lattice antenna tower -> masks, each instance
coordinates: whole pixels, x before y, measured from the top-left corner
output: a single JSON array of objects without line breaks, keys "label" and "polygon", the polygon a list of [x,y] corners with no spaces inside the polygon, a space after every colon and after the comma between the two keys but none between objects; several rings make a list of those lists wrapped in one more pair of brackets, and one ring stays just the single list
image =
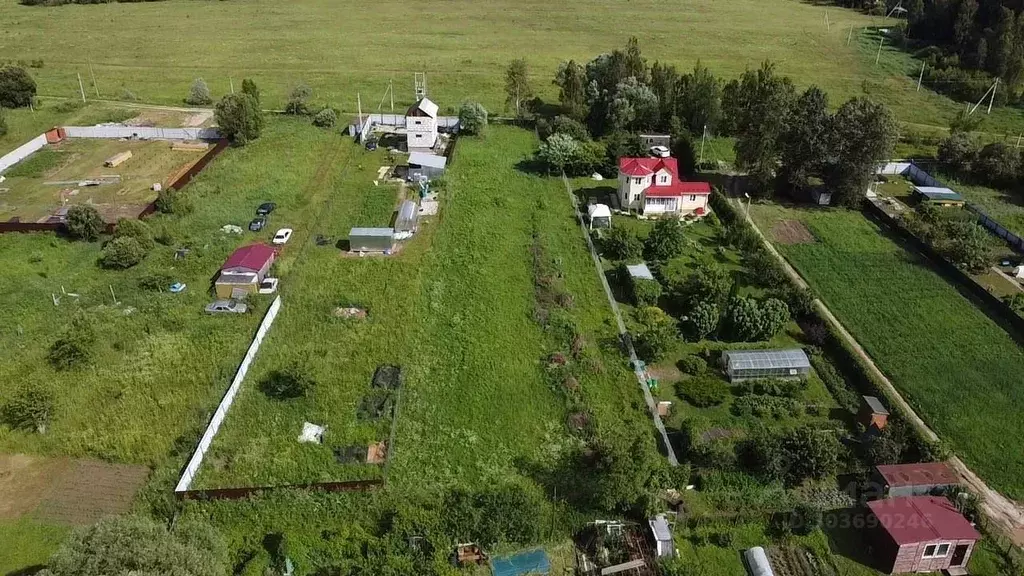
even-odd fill
[{"label": "lattice antenna tower", "polygon": [[427,96],[427,90],[426,77],[425,73],[419,72],[414,73],[414,80],[415,94],[416,102]]}]

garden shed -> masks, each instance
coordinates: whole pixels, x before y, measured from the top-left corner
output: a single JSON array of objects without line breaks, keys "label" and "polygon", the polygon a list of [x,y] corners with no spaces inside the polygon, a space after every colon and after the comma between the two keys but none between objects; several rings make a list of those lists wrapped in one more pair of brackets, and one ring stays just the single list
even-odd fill
[{"label": "garden shed", "polygon": [[936,572],[945,570],[950,574],[966,574],[966,568],[975,545],[981,536],[971,524],[947,498],[932,496],[915,496],[871,501],[867,504],[873,521],[868,526],[878,526],[871,532],[874,542],[873,554],[884,573],[893,574],[916,572]]},{"label": "garden shed", "polygon": [[802,379],[808,376],[810,369],[810,362],[805,352],[800,348],[777,350],[728,350],[723,352],[722,357],[723,368],[731,382],[735,382],[751,379],[773,378],[790,379]]},{"label": "garden shed", "polygon": [[408,160],[408,176],[410,180],[414,181],[423,179],[430,180],[443,176],[446,166],[447,159],[446,157],[423,152],[410,152]]},{"label": "garden shed", "polygon": [[873,428],[879,431],[885,428],[890,413],[876,396],[862,396],[862,398],[858,413],[858,420],[868,428]]},{"label": "garden shed", "polygon": [[964,205],[965,200],[960,194],[949,188],[944,187],[922,186],[913,185],[913,189],[915,198],[924,203],[941,206],[952,206],[959,207]]},{"label": "garden shed", "polygon": [[414,201],[410,200],[404,200],[401,204],[397,213],[395,222],[394,231],[397,233],[413,233],[416,231],[419,212],[418,207]]},{"label": "garden shed", "polygon": [[648,520],[652,533],[655,544],[655,548],[656,555],[660,558],[675,557],[676,551],[671,530],[664,514],[658,514],[653,518]]},{"label": "garden shed", "polygon": [[394,228],[369,228],[355,227],[350,230],[349,237],[349,247],[350,251],[359,252],[386,252],[392,250],[394,245]]},{"label": "garden shed", "polygon": [[629,265],[626,266],[631,278],[635,279],[656,280],[646,263],[639,263],[641,264]]},{"label": "garden shed", "polygon": [[940,462],[928,462],[888,465],[880,465],[876,467],[874,480],[879,484],[883,497],[889,498],[927,495],[937,490],[945,489],[958,484],[958,479],[953,471],[947,464]]}]

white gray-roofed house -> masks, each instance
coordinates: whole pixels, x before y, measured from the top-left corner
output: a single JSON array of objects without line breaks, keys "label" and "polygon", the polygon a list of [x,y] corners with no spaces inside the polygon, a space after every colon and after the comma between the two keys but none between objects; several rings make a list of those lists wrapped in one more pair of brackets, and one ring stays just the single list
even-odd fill
[{"label": "white gray-roofed house", "polygon": [[438,133],[437,117],[438,105],[424,97],[408,109],[406,116],[406,124],[407,146],[409,151],[418,150],[428,150],[433,148],[436,144]]},{"label": "white gray-roofed house", "polygon": [[416,181],[425,178],[429,180],[443,176],[446,167],[447,157],[421,152],[410,152],[408,160],[409,170],[409,181]]},{"label": "white gray-roofed house", "polygon": [[641,264],[627,265],[626,267],[631,277],[637,279],[655,280],[654,276],[646,264],[647,263],[639,263]]},{"label": "white gray-roofed house", "polygon": [[656,545],[656,553],[659,558],[671,557],[675,556],[676,551],[671,531],[664,514],[660,514],[649,520],[649,524],[651,528]]}]

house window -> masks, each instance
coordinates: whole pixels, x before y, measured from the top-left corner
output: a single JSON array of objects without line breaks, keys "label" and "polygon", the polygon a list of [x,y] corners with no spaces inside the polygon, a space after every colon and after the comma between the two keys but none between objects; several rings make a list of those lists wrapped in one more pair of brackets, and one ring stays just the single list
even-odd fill
[{"label": "house window", "polygon": [[422,123],[423,122],[419,120],[415,120],[414,123],[414,125],[421,125]]},{"label": "house window", "polygon": [[945,557],[948,553],[950,544],[941,544],[939,545],[929,545],[925,547],[923,558],[927,559],[932,558],[938,558]]},{"label": "house window", "polygon": [[695,202],[696,200],[696,195],[690,195],[689,200],[691,202]]},{"label": "house window", "polygon": [[659,183],[663,184],[667,184],[670,178],[666,175],[660,175],[659,178]]},{"label": "house window", "polygon": [[642,178],[641,178],[637,177],[639,178],[634,178],[634,183],[635,185],[639,185],[642,184]]}]

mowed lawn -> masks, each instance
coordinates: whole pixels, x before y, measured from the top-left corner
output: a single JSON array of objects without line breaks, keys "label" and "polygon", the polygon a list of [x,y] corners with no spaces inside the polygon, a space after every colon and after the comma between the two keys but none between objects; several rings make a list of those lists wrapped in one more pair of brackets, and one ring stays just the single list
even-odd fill
[{"label": "mowed lawn", "polygon": [[[120,98],[126,89],[144,101],[180,105],[193,78],[204,77],[216,97],[226,93],[244,77],[254,77],[265,93],[265,105],[281,107],[290,88],[302,80],[313,86],[316,99],[355,112],[357,93],[361,93],[364,111],[377,104],[392,79],[399,106],[413,99],[413,72],[426,72],[430,96],[445,109],[470,99],[482,101],[491,111],[503,108],[503,70],[513,58],[524,57],[530,63],[537,88],[549,100],[558,95],[550,83],[558,63],[570,59],[584,61],[624,45],[630,34],[638,36],[646,56],[690,69],[698,58],[719,75],[730,79],[770,58],[800,85],[818,84],[831,94],[834,104],[869,89],[896,109],[902,120],[941,125],[959,109],[949,100],[915,90],[915,79],[902,67],[875,67],[875,53],[847,40],[852,25],[856,39],[862,26],[883,25],[886,20],[831,6],[827,28],[822,7],[797,0],[637,0],[626,3],[607,0],[564,2],[493,0],[470,2],[427,0],[414,6],[396,0],[347,2],[342,6],[328,0],[258,1],[240,3],[211,3],[182,0],[134,4],[72,5],[50,8],[20,6],[16,0],[0,0],[0,21],[5,22],[0,49],[10,60],[43,60],[43,68],[32,70],[44,95],[78,97],[78,73],[82,75],[88,97]],[[623,27],[623,21],[643,24]]]},{"label": "mowed lawn", "polygon": [[767,234],[778,219],[795,218],[803,222],[819,241],[811,244],[777,245],[935,431],[985,480],[1014,498],[1024,497],[1024,457],[1017,442],[1024,434],[1024,390],[1021,386],[1024,352],[1004,331],[915,255],[886,236],[885,232],[859,212],[836,210],[793,210],[779,207],[753,206],[752,214]]},{"label": "mowed lawn", "polygon": [[[0,358],[0,398],[12,393],[24,382],[35,380],[50,386],[56,394],[56,407],[48,431],[43,435],[0,428],[0,451],[97,457],[128,463],[160,463],[175,449],[189,451],[241,359],[269,299],[255,301],[256,313],[243,316],[210,316],[203,313],[211,280],[228,254],[241,245],[270,238],[274,231],[236,235],[220,231],[226,223],[245,227],[259,202],[274,200],[280,205],[269,225],[306,221],[319,206],[318,198],[304,193],[325,151],[340,144],[343,137],[313,127],[304,121],[270,118],[263,138],[243,149],[228,149],[187,188],[196,210],[187,216],[152,216],[148,222],[167,244],[158,244],[141,265],[126,271],[102,270],[97,264],[103,242],[72,242],[51,233],[0,234],[0,294]],[[55,371],[46,360],[47,350],[79,310],[91,316],[97,335],[94,360],[87,366],[64,372]],[[166,273],[189,287],[181,294],[142,291],[138,280],[153,273]],[[185,259],[174,259],[178,248],[190,249]],[[286,273],[288,258],[284,257],[280,269]]]}]

